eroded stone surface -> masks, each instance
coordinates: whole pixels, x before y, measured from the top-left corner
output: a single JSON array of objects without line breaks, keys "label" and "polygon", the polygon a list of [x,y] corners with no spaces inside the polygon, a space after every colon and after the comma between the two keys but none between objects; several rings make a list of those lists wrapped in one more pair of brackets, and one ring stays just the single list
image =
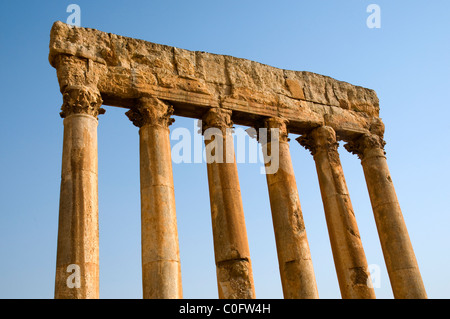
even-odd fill
[{"label": "eroded stone surface", "polygon": [[[62,299],[95,299],[99,297],[99,240],[98,217],[98,176],[97,153],[97,119],[93,116],[81,112],[72,114],[64,119],[64,138],[62,162],[60,196],[60,208],[58,230],[58,238],[55,283],[55,298]],[[71,272],[70,267],[75,267],[79,269],[79,273],[74,272],[75,278],[79,276],[79,287],[75,288],[69,285]],[[90,102],[96,103],[95,99]]]},{"label": "eroded stone surface", "polygon": [[127,115],[139,129],[141,208],[141,238],[143,281],[143,298],[148,299],[175,299],[182,298],[182,291],[181,270],[174,189],[171,157],[169,124],[173,123],[171,117],[172,107],[156,99],[145,99],[140,100],[136,107],[127,112]]},{"label": "eroded stone surface", "polygon": [[92,77],[91,82],[96,83],[106,105],[131,108],[134,100],[147,94],[171,102],[174,106],[176,115],[181,115],[200,118],[209,107],[220,107],[235,111],[233,121],[238,124],[252,125],[256,117],[266,116],[270,117],[281,116],[289,120],[289,128],[291,132],[300,134],[313,128],[325,124],[331,126],[341,135],[365,133],[379,116],[379,102],[375,91],[310,72],[284,70],[241,58],[196,51],[191,51],[103,32],[93,29],[70,26],[61,22],[54,22],[51,33],[49,61],[57,69],[61,88]]},{"label": "eroded stone surface", "polygon": [[360,157],[377,228],[383,253],[393,292],[395,298],[400,299],[426,299],[427,295],[403,216],[398,200],[390,173],[387,165],[384,148],[385,141],[375,135],[365,135],[345,145],[348,150],[356,154]]},{"label": "eroded stone surface", "polygon": [[[265,121],[265,127],[270,130],[279,129],[278,141],[274,141],[272,137],[266,141],[258,140],[268,149],[262,153],[266,156],[278,151],[279,164],[275,174],[266,169],[266,176],[268,188],[279,266],[284,298],[289,299],[308,299],[319,298],[310,251],[297,188],[288,142],[286,125],[287,120],[279,118],[271,118]],[[266,168],[271,166],[270,157],[266,157]]]},{"label": "eroded stone surface", "polygon": [[[203,117],[204,124],[203,129],[215,128],[222,133],[209,140],[205,137],[206,148],[217,139],[221,140],[224,150],[223,154],[227,154],[226,162],[220,162],[208,160],[211,155],[207,150],[207,170],[209,188],[215,259],[219,293],[219,298],[223,299],[250,298],[255,298],[255,294],[250,255],[241,194],[236,163],[234,156],[234,144],[229,142],[233,137],[228,129],[233,125],[230,111],[213,108]],[[233,155],[230,162],[227,155]]]},{"label": "eroded stone surface", "polygon": [[300,137],[296,140],[311,152],[315,161],[322,198],[333,256],[342,297],[346,299],[370,299],[375,298],[374,288],[369,285],[370,274],[357,224],[346,183],[338,152],[338,145],[335,132],[331,127],[324,126],[316,129],[306,135]]},{"label": "eroded stone surface", "polygon": [[[336,137],[347,142],[346,149],[361,158],[388,271],[396,298],[427,298],[384,156],[384,126],[379,116],[379,101],[374,91],[310,72],[284,70],[244,59],[201,52],[195,52],[56,22],[51,29],[49,62],[56,69],[63,102],[61,115],[64,119],[64,137],[55,298],[98,298],[98,218],[97,177],[97,115],[104,113],[101,104],[129,108],[127,114],[140,131],[144,298],[182,298],[181,279],[168,125],[172,124],[171,114],[203,119],[205,123],[203,129],[210,127],[226,133],[221,136],[225,151],[234,157],[233,143],[227,143],[230,139],[228,128],[234,123],[256,127],[264,126],[279,128],[279,134],[282,174],[268,174],[271,205],[276,208],[274,226],[285,238],[279,240],[280,266],[287,298],[316,298],[317,294],[303,220],[293,175],[288,146],[288,132],[304,135],[298,141],[311,151],[316,161],[328,224],[333,234],[330,238],[334,248],[340,237],[348,240],[339,250],[348,250],[347,254],[334,254],[338,274],[346,274],[342,284],[345,298],[372,298],[372,290],[367,289],[368,271],[338,155]],[[235,161],[219,163],[207,162],[219,297],[224,298],[255,298],[251,264],[236,165]],[[81,272],[81,290],[71,290],[66,280],[68,266],[78,265]],[[279,187],[279,179],[283,179],[285,188]],[[319,133],[336,132],[331,137]]]}]

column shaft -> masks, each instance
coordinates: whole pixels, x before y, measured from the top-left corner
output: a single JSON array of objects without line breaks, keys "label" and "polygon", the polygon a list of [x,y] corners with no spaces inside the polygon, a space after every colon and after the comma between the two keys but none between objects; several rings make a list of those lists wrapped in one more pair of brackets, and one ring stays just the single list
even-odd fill
[{"label": "column shaft", "polygon": [[314,157],[330,240],[342,298],[347,299],[368,299],[375,298],[374,290],[371,286],[370,275],[358,228],[339,157],[335,133],[331,127],[321,127],[314,130],[306,136],[299,137],[299,142],[304,146],[310,149]]},{"label": "column shaft", "polygon": [[[266,121],[265,128],[269,130],[267,137],[267,143],[262,144],[265,158],[266,174],[275,237],[284,299],[295,299],[318,298],[318,293],[310,251],[305,227],[299,197],[290,154],[286,125],[286,121],[278,118],[271,118]],[[278,130],[278,134],[274,134],[273,130]],[[274,167],[278,161],[278,169]],[[260,135],[260,142],[263,142]]]},{"label": "column shaft", "polygon": [[[224,110],[211,109],[203,119],[203,132],[207,149],[207,168],[210,198],[215,257],[218,286],[219,298],[224,299],[234,299],[255,298],[252,269],[239,182],[237,168],[235,161],[233,139],[230,131],[225,128],[231,128],[232,124],[230,119],[231,113]],[[208,129],[215,129],[214,139],[208,140]],[[224,150],[221,159],[214,157]]]},{"label": "column shaft", "polygon": [[100,95],[87,88],[77,87],[67,88],[63,96],[64,100],[61,115],[64,119],[64,130],[59,215],[55,290],[55,298],[68,299],[99,298],[99,245],[98,222],[98,192],[97,117],[101,103]]},{"label": "column shaft", "polygon": [[376,224],[391,284],[393,292],[395,298],[405,299],[410,298],[414,299],[427,298],[427,296],[413,249],[391,177],[388,167],[384,150],[384,141],[375,136],[364,136],[357,141],[348,143],[346,148],[360,157],[367,185]]},{"label": "column shaft", "polygon": [[156,99],[143,99],[139,107],[126,113],[139,128],[140,141],[140,174],[141,196],[141,230],[143,295],[144,299],[173,299],[182,298],[181,266],[180,262],[175,200],[171,156],[169,124],[173,121],[169,118],[173,111],[169,106]]}]

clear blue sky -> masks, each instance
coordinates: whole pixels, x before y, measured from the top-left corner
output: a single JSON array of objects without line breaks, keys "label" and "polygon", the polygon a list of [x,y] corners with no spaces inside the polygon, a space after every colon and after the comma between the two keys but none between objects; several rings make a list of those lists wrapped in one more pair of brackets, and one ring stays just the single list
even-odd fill
[{"label": "clear blue sky", "polygon": [[[449,170],[450,96],[450,4],[449,0],[415,1],[348,0],[290,1],[0,1],[1,118],[0,124],[0,298],[53,298],[55,266],[63,126],[59,113],[62,101],[55,71],[48,63],[49,32],[54,21],[67,21],[67,5],[75,3],[81,6],[81,26],[187,49],[236,56],[287,69],[311,71],[376,90],[380,100],[382,118],[386,126],[386,149],[389,166],[429,298],[448,298],[450,294],[450,252]],[[139,165],[138,131],[124,114],[125,110],[106,106],[107,112],[99,121],[100,298],[141,298]],[[173,164],[184,296],[188,298],[217,298],[217,294],[207,180],[205,163],[195,164]],[[260,164],[238,164],[257,298],[281,298],[282,294],[265,176],[259,174]],[[310,154],[291,137],[291,151],[320,297],[325,298],[340,298],[314,163]],[[380,287],[374,290],[378,298],[393,298],[383,258],[360,161],[340,147],[340,155],[368,262],[380,267]],[[381,29],[369,29],[366,25],[367,5],[377,3],[381,9]],[[178,118],[171,128],[184,127],[194,131],[195,120]]]}]

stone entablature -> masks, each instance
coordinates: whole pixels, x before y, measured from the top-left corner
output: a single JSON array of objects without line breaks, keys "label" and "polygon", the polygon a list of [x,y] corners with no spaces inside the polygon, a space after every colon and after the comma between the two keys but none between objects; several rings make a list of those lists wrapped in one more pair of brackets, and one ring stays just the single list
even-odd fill
[{"label": "stone entablature", "polygon": [[133,105],[135,100],[148,95],[170,102],[174,107],[176,115],[200,118],[208,107],[221,107],[233,111],[233,123],[252,126],[259,118],[279,116],[289,120],[289,131],[295,134],[302,134],[315,127],[326,125],[331,127],[341,136],[365,133],[369,131],[373,123],[379,122],[379,101],[375,91],[311,72],[284,70],[241,58],[196,51],[191,51],[103,32],[94,29],[75,27],[57,21],[52,27],[51,34],[49,62],[59,71],[58,76],[62,90],[68,85],[74,85],[88,77],[91,83],[95,82],[105,105],[129,108]]}]

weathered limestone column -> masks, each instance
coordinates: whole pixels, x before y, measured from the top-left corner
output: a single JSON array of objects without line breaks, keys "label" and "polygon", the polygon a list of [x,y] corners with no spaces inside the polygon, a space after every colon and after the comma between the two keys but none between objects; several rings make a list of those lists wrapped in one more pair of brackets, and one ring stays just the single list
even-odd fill
[{"label": "weathered limestone column", "polygon": [[284,298],[289,299],[307,299],[318,298],[318,293],[310,251],[300,203],[297,187],[290,154],[288,139],[287,120],[280,118],[270,118],[265,121],[264,125],[267,130],[266,139],[259,134],[259,141],[265,149],[263,153],[265,157],[266,176],[268,187],[279,265]]},{"label": "weathered limestone column", "polygon": [[[380,134],[367,134],[354,141],[351,141],[345,145],[346,149],[359,157],[362,165],[370,198],[376,224],[394,296],[396,298],[406,299],[407,298],[417,299],[427,298],[427,296],[413,249],[407,230],[388,167],[384,150],[385,143]],[[384,126],[382,130],[384,133]]]},{"label": "weathered limestone column", "polygon": [[101,109],[102,101],[100,94],[96,89],[84,86],[68,86],[63,93],[63,102],[61,116],[64,120],[64,129],[62,163],[59,216],[55,290],[55,298],[72,299],[99,298],[99,242],[98,219],[98,189],[97,116],[104,113],[104,109]]},{"label": "weathered limestone column", "polygon": [[142,98],[137,106],[126,113],[135,126],[139,127],[140,143],[140,174],[141,196],[141,227],[143,298],[148,299],[173,299],[182,298],[182,291],[181,272],[173,179],[170,142],[170,134],[169,125],[174,121],[171,117],[173,110],[171,106],[155,98]]},{"label": "weathered limestone column", "polygon": [[314,158],[316,166],[329,235],[342,298],[347,299],[364,299],[375,298],[374,290],[370,284],[370,274],[349,195],[338,153],[335,131],[330,127],[324,126],[315,129],[308,134],[302,136],[297,139],[300,144],[310,150]]},{"label": "weathered limestone column", "polygon": [[224,299],[234,299],[255,298],[254,284],[242,202],[237,169],[235,159],[233,139],[231,129],[233,124],[231,120],[231,111],[216,108],[212,108],[204,115],[202,123],[202,132],[205,138],[208,177],[214,245],[216,269],[217,275],[219,298]]}]

